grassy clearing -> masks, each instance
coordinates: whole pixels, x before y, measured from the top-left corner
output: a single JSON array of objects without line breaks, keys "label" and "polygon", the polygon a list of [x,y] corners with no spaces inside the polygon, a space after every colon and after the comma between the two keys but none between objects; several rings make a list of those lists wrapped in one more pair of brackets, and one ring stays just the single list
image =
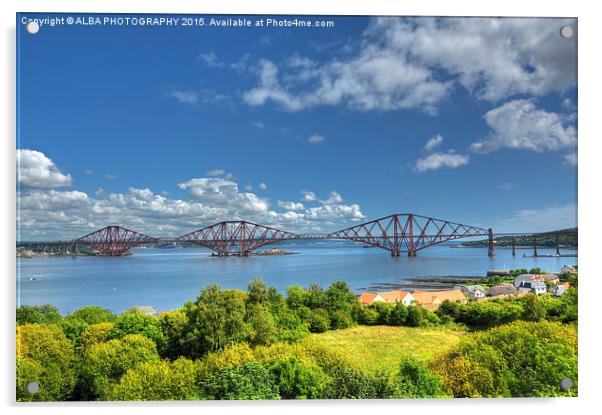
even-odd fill
[{"label": "grassy clearing", "polygon": [[437,354],[446,350],[458,342],[466,332],[462,330],[443,328],[424,328],[381,326],[358,326],[347,329],[330,331],[319,334],[312,334],[308,340],[338,349],[355,361],[360,368],[370,371],[379,370],[394,370],[402,357],[411,356],[421,360],[427,361]]}]

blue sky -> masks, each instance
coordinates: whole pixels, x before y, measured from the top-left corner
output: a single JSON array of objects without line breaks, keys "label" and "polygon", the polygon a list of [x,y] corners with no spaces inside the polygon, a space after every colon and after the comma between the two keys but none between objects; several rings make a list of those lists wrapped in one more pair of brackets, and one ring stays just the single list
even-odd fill
[{"label": "blue sky", "polygon": [[[238,28],[196,27],[42,26],[37,35],[29,35],[18,17],[18,76],[20,233],[22,239],[66,238],[80,235],[114,222],[154,235],[179,234],[225,219],[244,219],[298,231],[335,230],[392,213],[411,212],[504,231],[539,231],[576,226],[576,36],[567,40],[558,35],[561,25],[577,26],[572,19],[457,19],[331,17],[334,28]],[[25,14],[25,19],[50,16]]]}]

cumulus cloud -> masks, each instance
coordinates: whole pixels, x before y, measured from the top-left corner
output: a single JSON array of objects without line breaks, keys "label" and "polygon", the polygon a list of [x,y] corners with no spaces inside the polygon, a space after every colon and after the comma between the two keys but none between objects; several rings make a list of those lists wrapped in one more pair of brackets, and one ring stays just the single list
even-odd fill
[{"label": "cumulus cloud", "polygon": [[72,185],[72,180],[71,175],[62,173],[52,160],[47,157],[44,153],[38,151],[27,149],[16,149],[17,167],[17,179],[20,186],[30,188],[54,188],[68,186]]},{"label": "cumulus cloud", "polygon": [[221,169],[215,169],[208,171],[206,174],[211,177],[215,177],[222,176],[225,174],[225,170]]},{"label": "cumulus cloud", "polygon": [[558,28],[564,24],[575,25],[575,19],[554,19],[408,18],[382,17],[374,20],[362,35],[361,42],[349,52],[335,54],[329,61],[317,63],[307,57],[295,56],[279,66],[275,62],[265,59],[260,60],[254,69],[259,82],[242,96],[249,105],[256,106],[271,102],[288,111],[298,111],[321,105],[344,105],[350,109],[362,111],[418,108],[430,113],[436,112],[438,106],[451,92],[455,86],[461,86],[478,99],[495,102],[517,94],[544,95],[553,91],[564,92],[576,84],[576,37],[565,39],[558,35]]},{"label": "cumulus cloud", "polygon": [[505,190],[511,190],[515,188],[516,186],[516,185],[510,182],[503,182],[499,187],[500,189]]},{"label": "cumulus cloud", "polygon": [[267,190],[267,184],[262,182],[258,184],[258,188],[262,190]]},{"label": "cumulus cloud", "polygon": [[468,163],[470,159],[468,155],[459,154],[450,149],[448,152],[436,152],[418,159],[414,168],[415,171],[420,173],[432,170],[436,170],[443,167],[456,168]]},{"label": "cumulus cloud", "polygon": [[315,193],[310,191],[302,191],[302,200],[306,201],[307,202],[313,202],[317,200],[317,197]]},{"label": "cumulus cloud", "polygon": [[442,144],[443,140],[443,138],[439,133],[428,140],[424,147],[425,151],[431,151],[438,147]]},{"label": "cumulus cloud", "polygon": [[487,112],[484,117],[487,124],[491,129],[491,135],[483,140],[471,144],[471,150],[478,153],[488,153],[502,148],[525,149],[539,152],[556,150],[575,147],[577,143],[577,130],[572,124],[572,118],[562,114],[546,111],[537,107],[533,100],[523,99],[508,102]]},{"label": "cumulus cloud", "polygon": [[303,203],[298,202],[286,201],[278,201],[277,203],[279,207],[280,207],[288,211],[299,211],[304,209],[304,207]]}]

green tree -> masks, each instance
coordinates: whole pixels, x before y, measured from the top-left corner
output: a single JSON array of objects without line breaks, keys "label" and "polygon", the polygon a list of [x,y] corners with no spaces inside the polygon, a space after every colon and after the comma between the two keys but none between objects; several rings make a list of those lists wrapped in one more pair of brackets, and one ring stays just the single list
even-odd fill
[{"label": "green tree", "polygon": [[78,345],[79,350],[83,350],[87,349],[93,345],[100,343],[106,342],[109,338],[109,333],[113,330],[114,326],[113,323],[106,322],[104,323],[92,324],[85,328],[80,337]]},{"label": "green tree", "polygon": [[60,321],[59,325],[62,329],[65,335],[74,345],[78,344],[80,337],[84,330],[88,327],[88,323],[84,321],[78,319],[70,318],[66,318]]},{"label": "green tree", "polygon": [[408,314],[408,308],[402,302],[397,302],[390,312],[388,319],[390,325],[399,326],[405,325],[407,320]]},{"label": "green tree", "polygon": [[[577,396],[577,334],[576,327],[553,322],[533,322],[517,321],[512,323],[467,336],[454,348],[435,360],[432,365],[434,371],[440,375],[447,391],[455,397],[524,397]],[[572,379],[574,387],[567,391],[561,391],[559,384],[564,377]]]},{"label": "green tree", "polygon": [[311,332],[317,333],[321,333],[327,331],[330,327],[330,319],[326,310],[322,308],[318,308],[313,310],[310,322],[310,326],[309,328]]},{"label": "green tree", "polygon": [[74,312],[66,316],[65,318],[68,319],[80,320],[90,325],[100,323],[111,322],[115,319],[115,315],[109,310],[98,306],[86,306],[78,309]]},{"label": "green tree", "polygon": [[280,399],[277,387],[273,381],[268,370],[260,364],[255,362],[248,362],[239,367],[232,365],[210,374],[206,377],[200,380],[200,398],[212,400],[253,400]]},{"label": "green tree", "polygon": [[245,302],[247,294],[234,290],[227,290],[221,291],[217,285],[211,285],[202,290],[201,294],[194,303],[190,302],[185,305],[185,313],[189,321],[185,333],[185,343],[191,357],[199,357],[209,351],[219,350],[229,345],[246,339],[248,335],[248,327],[244,319],[246,312]]},{"label": "green tree", "polygon": [[398,396],[402,398],[427,398],[446,397],[445,393],[443,389],[443,385],[439,377],[430,373],[427,367],[421,362],[414,358],[406,358],[401,361],[397,378]]},{"label": "green tree", "polygon": [[124,337],[93,345],[84,351],[80,368],[79,392],[82,400],[92,400],[97,399],[104,400],[108,399],[111,389],[118,381],[122,375],[140,363],[154,361],[159,359],[155,343],[147,337],[138,334],[124,335]]},{"label": "green tree", "polygon": [[261,303],[254,303],[247,308],[247,320],[250,328],[249,339],[250,343],[255,346],[260,345],[267,345],[271,344],[276,340],[277,330],[272,314],[268,310],[266,306]]},{"label": "green tree", "polygon": [[46,304],[47,305],[35,306],[19,306],[16,310],[16,321],[17,325],[32,324],[38,323],[41,324],[54,324],[59,322],[62,318],[56,307]]},{"label": "green tree", "polygon": [[[69,398],[75,384],[75,372],[74,368],[75,358],[73,345],[65,336],[59,327],[55,325],[37,324],[28,324],[17,327],[16,340],[17,374],[17,401],[61,401]],[[32,381],[38,382],[40,389],[39,393],[31,395],[26,392],[26,385]]]},{"label": "green tree", "polygon": [[257,278],[248,283],[248,291],[247,304],[267,304],[270,300],[270,294],[269,289],[265,282],[261,278]]},{"label": "green tree", "polygon": [[195,365],[193,361],[181,357],[173,362],[156,360],[139,364],[125,373],[114,387],[107,393],[107,400],[132,401],[147,401],[186,400],[193,399],[197,393]]},{"label": "green tree", "polygon": [[188,355],[188,352],[184,340],[188,319],[185,313],[181,310],[162,312],[156,323],[160,333],[157,345],[160,356],[173,360],[180,356]]},{"label": "green tree", "polygon": [[529,321],[540,321],[546,318],[546,309],[543,303],[540,299],[538,295],[534,293],[530,293],[525,296],[525,302],[523,314],[523,319]]},{"label": "green tree", "polygon": [[114,321],[114,328],[109,334],[109,339],[118,339],[131,334],[139,334],[149,338],[156,342],[160,342],[160,331],[157,325],[157,319],[150,315],[145,314],[137,310],[128,310],[117,317]]},{"label": "green tree", "polygon": [[265,364],[270,372],[278,388],[279,394],[283,399],[319,399],[324,397],[324,393],[330,379],[322,370],[319,366],[312,362],[307,360],[301,360],[298,356],[284,355],[270,360]]},{"label": "green tree", "polygon": [[296,310],[300,308],[306,306],[306,300],[307,292],[304,288],[297,285],[287,287],[287,298],[286,300],[288,305],[291,309]]}]

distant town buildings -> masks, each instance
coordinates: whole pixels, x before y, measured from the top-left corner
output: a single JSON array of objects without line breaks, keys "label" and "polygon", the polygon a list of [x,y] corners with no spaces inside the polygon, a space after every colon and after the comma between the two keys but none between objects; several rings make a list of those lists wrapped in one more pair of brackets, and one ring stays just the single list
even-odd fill
[{"label": "distant town buildings", "polygon": [[485,289],[480,285],[470,285],[468,286],[464,286],[461,288],[464,293],[472,300],[477,300],[481,299],[485,297],[486,293]]},{"label": "distant town buildings", "polygon": [[399,302],[407,306],[414,305],[424,307],[431,310],[435,309],[446,300],[453,301],[467,302],[467,299],[461,290],[431,291],[426,291],[418,290],[411,293],[406,291],[396,290],[385,292],[363,292],[358,298],[360,302],[366,305],[370,305],[379,302],[394,304]]},{"label": "distant town buildings", "polygon": [[501,297],[508,296],[517,295],[518,293],[517,289],[510,283],[505,283],[503,284],[497,285],[490,288],[486,291],[486,297]]}]

